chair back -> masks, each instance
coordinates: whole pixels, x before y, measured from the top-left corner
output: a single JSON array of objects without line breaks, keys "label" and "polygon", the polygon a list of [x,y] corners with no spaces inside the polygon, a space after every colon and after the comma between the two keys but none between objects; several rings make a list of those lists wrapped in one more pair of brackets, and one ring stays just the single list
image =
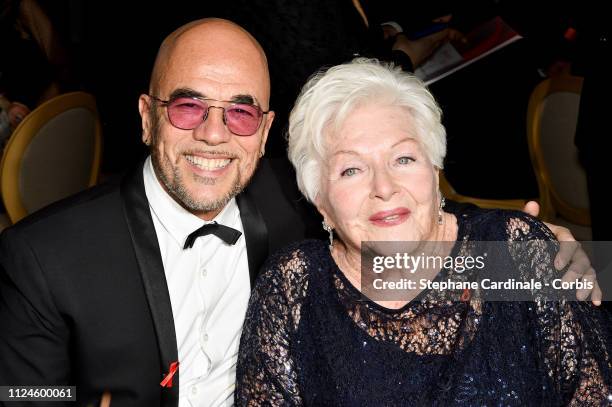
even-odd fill
[{"label": "chair back", "polygon": [[547,79],[537,85],[531,95],[528,107],[527,128],[528,143],[532,162],[538,183],[542,210],[542,219],[552,221],[561,218],[580,226],[590,226],[589,202],[586,175],[579,161],[578,152],[574,142],[582,84],[582,78],[565,75]]},{"label": "chair back", "polygon": [[49,204],[93,185],[97,182],[101,159],[102,147],[101,126],[93,96],[83,92],[74,92],[57,96],[41,105],[27,115],[14,131],[5,148],[0,166],[0,187],[7,214],[13,224],[25,216]]},{"label": "chair back", "polygon": [[521,199],[497,199],[481,198],[469,196],[458,193],[450,183],[441,169],[439,175],[439,184],[441,193],[448,199],[461,203],[470,203],[478,206],[482,208],[495,209],[522,210],[526,201]]}]

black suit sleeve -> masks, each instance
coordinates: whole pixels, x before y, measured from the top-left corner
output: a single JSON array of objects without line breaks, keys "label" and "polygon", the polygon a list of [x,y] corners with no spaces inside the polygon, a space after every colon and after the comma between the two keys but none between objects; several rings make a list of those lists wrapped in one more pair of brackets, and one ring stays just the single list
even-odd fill
[{"label": "black suit sleeve", "polygon": [[68,325],[57,308],[44,271],[37,259],[36,253],[28,244],[26,239],[15,229],[8,229],[0,237],[0,385],[51,385],[70,384],[69,335]]}]

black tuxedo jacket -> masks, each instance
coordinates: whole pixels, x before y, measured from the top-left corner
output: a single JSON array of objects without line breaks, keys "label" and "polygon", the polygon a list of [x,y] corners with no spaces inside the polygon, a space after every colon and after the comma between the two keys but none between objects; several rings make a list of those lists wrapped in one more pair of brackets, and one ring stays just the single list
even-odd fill
[{"label": "black tuxedo jacket", "polygon": [[[161,388],[160,382],[178,356],[171,304],[156,235],[144,189],[141,165],[119,184],[98,187],[51,206],[6,230],[0,238],[0,385],[49,385],[68,384],[77,386],[77,405],[95,404],[104,390],[112,393],[112,406],[177,406],[179,375],[175,376],[172,388]],[[279,182],[279,178],[270,162],[263,160],[248,188],[236,198],[244,228],[252,286],[258,270],[269,253],[291,242],[307,237],[314,226],[304,201],[291,192],[291,186]]]}]

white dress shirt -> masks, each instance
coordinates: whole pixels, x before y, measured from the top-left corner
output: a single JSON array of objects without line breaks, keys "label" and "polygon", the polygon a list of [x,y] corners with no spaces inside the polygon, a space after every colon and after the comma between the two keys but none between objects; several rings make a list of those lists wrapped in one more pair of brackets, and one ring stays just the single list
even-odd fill
[{"label": "white dress shirt", "polygon": [[239,209],[233,198],[213,220],[243,232],[236,244],[230,246],[214,235],[200,236],[195,242],[193,248],[182,250],[188,235],[208,222],[197,217],[179,205],[162,187],[155,174],[150,157],[146,160],[143,171],[145,190],[158,239],[172,307],[178,350],[180,379],[179,394],[179,407],[232,405],[239,340],[250,293],[250,283],[246,245]]}]

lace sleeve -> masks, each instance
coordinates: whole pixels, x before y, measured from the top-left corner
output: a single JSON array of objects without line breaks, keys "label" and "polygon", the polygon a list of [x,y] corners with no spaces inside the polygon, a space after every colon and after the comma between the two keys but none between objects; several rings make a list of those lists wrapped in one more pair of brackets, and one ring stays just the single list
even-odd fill
[{"label": "lace sleeve", "polygon": [[291,349],[291,339],[299,324],[301,304],[307,289],[307,276],[304,252],[298,248],[283,252],[271,258],[266,264],[251,296],[241,339],[237,370],[237,385],[235,399],[237,406],[284,406],[288,405],[293,406],[302,405],[296,370],[296,364]]},{"label": "lace sleeve", "polygon": [[[542,354],[549,379],[553,386],[549,391],[558,391],[563,405],[580,406],[594,406],[607,405],[610,395],[610,375],[611,367],[609,351],[609,332],[607,328],[610,321],[607,311],[593,307],[591,303],[574,301],[546,301],[536,300],[535,306],[537,333],[541,343]],[[506,224],[511,255],[524,279],[526,272],[539,279],[548,280],[561,277],[563,273],[556,270],[553,265],[556,246],[549,243],[556,239],[545,225],[535,219],[523,214],[509,218]],[[523,242],[513,246],[512,242]]]},{"label": "lace sleeve", "polygon": [[[560,377],[564,379],[561,384],[569,383],[567,397],[571,406],[595,406],[608,405],[612,400],[610,393],[610,372],[611,368],[608,343],[609,333],[606,329],[606,324],[610,323],[609,319],[604,316],[605,311],[596,309],[589,303],[581,302],[572,302],[561,309],[561,358],[560,362],[562,370]],[[563,319],[568,321],[563,323]]]}]

